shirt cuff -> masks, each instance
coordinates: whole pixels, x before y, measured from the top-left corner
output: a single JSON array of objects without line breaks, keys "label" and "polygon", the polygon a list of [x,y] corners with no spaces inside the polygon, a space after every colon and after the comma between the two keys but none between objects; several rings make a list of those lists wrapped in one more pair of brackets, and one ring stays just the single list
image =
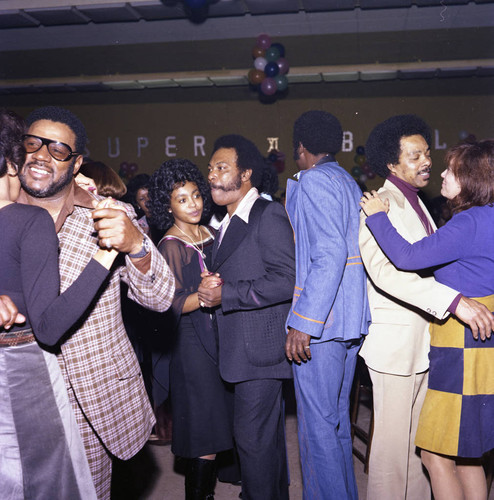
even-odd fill
[{"label": "shirt cuff", "polygon": [[139,259],[132,259],[132,263],[138,271],[142,273],[142,274],[146,274],[149,270],[151,266],[151,251],[150,251],[143,257]]},{"label": "shirt cuff", "polygon": [[460,292],[455,298],[448,308],[448,310],[451,314],[455,314],[457,306],[458,306],[459,302],[463,296]]}]

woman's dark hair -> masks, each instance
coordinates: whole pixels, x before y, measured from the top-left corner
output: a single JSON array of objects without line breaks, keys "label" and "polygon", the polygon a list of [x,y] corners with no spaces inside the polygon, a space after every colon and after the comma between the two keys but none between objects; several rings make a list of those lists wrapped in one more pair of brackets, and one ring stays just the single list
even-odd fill
[{"label": "woman's dark hair", "polygon": [[445,157],[445,162],[456,178],[460,185],[461,189],[460,193],[453,199],[447,201],[450,207],[455,214],[475,206],[483,206],[494,203],[494,140],[485,140],[480,142],[466,143],[455,146],[448,151]]},{"label": "woman's dark hair", "polygon": [[25,124],[22,118],[15,113],[6,109],[0,109],[0,177],[3,177],[7,172],[7,161],[11,163],[19,169],[23,166],[25,158],[25,152],[22,141],[22,136],[25,132]]},{"label": "woman's dark hair", "polygon": [[122,197],[122,201],[129,203],[133,206],[135,210],[138,217],[139,218],[145,215],[140,207],[137,203],[136,196],[137,198],[137,192],[142,188],[147,188],[148,183],[150,179],[150,175],[143,173],[144,174],[139,174],[128,181],[127,186],[127,193]]},{"label": "woman's dark hair", "polygon": [[86,130],[80,119],[72,112],[64,108],[53,106],[48,106],[39,108],[30,113],[26,119],[27,126],[29,127],[35,122],[42,120],[47,120],[65,124],[73,131],[76,137],[75,147],[77,152],[80,154],[84,154],[87,139]]},{"label": "woman's dark hair", "polygon": [[264,166],[264,159],[258,149],[253,142],[240,135],[234,134],[230,134],[219,137],[215,142],[213,148],[212,155],[218,150],[223,148],[235,150],[237,157],[237,167],[241,173],[247,170],[252,170],[250,180],[253,187],[259,187],[262,181]]},{"label": "woman's dark hair", "polygon": [[120,199],[127,193],[127,188],[119,176],[112,168],[101,162],[97,161],[92,161],[85,163],[80,167],[79,172],[88,177],[94,180],[98,191],[98,194],[106,197],[110,196],[116,199]]},{"label": "woman's dark hair", "polygon": [[207,220],[211,209],[211,199],[209,186],[204,177],[195,164],[185,159],[174,159],[164,162],[158,170],[152,175],[150,180],[147,185],[148,189],[149,201],[147,204],[151,214],[151,222],[162,230],[166,230],[172,226],[174,222],[173,215],[169,212],[171,195],[174,189],[189,182],[195,183],[203,199],[203,209],[202,220]]},{"label": "woman's dark hair", "polygon": [[279,187],[279,181],[277,172],[275,168],[270,161],[266,159],[264,162],[263,174],[261,183],[258,188],[260,193],[267,193],[273,196],[278,191]]},{"label": "woman's dark hair", "polygon": [[371,132],[367,141],[365,148],[366,160],[376,174],[384,178],[390,175],[389,164],[396,165],[399,161],[399,157],[401,153],[400,141],[402,137],[408,137],[414,135],[421,135],[430,147],[431,145],[431,131],[427,124],[419,117],[415,115],[408,114],[394,116],[377,125]]}]

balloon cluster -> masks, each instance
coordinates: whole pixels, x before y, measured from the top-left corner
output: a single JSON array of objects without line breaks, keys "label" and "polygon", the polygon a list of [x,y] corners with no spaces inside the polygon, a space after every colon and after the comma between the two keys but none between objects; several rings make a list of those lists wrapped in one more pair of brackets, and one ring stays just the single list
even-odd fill
[{"label": "balloon cluster", "polygon": [[288,86],[288,81],[286,75],[289,69],[289,65],[285,55],[285,49],[283,45],[279,43],[271,43],[270,37],[266,34],[262,34],[258,36],[256,44],[252,50],[252,55],[254,59],[254,67],[248,72],[248,79],[251,84],[257,87],[262,94],[267,96],[271,96],[278,92],[284,91]]},{"label": "balloon cluster", "polygon": [[366,162],[365,149],[363,146],[358,146],[356,149],[356,154],[354,158],[355,165],[351,171],[351,175],[356,179],[363,183],[370,179],[375,179],[376,175],[369,164]]},{"label": "balloon cluster", "polygon": [[136,163],[132,163],[122,162],[120,165],[119,172],[119,176],[123,179],[128,181],[129,180],[133,178],[137,173],[139,169],[138,165]]}]

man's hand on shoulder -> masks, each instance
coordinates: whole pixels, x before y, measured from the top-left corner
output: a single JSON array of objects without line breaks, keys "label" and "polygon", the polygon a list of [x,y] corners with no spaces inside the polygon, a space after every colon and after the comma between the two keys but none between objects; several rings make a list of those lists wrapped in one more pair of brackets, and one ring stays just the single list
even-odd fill
[{"label": "man's hand on shoulder", "polygon": [[491,333],[494,329],[494,317],[487,307],[473,299],[462,296],[454,314],[463,322],[469,325],[474,338],[478,339],[480,334],[481,341],[491,337]]},{"label": "man's hand on shoulder", "polygon": [[298,330],[289,327],[285,347],[285,354],[289,361],[293,361],[298,364],[311,360],[310,343],[311,336]]}]

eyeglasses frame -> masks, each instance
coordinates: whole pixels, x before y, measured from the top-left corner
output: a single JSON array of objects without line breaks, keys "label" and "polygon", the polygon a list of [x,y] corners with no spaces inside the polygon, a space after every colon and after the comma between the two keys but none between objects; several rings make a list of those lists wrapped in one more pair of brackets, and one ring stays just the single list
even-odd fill
[{"label": "eyeglasses frame", "polygon": [[[35,135],[31,134],[25,134],[21,137],[24,144],[25,139],[31,137],[35,138],[41,141],[42,143],[40,147],[37,150],[28,152],[28,154],[34,153],[40,150],[44,146],[46,146],[48,152],[53,159],[57,161],[66,162],[72,158],[83,154],[78,152],[73,152],[71,147],[65,143],[58,141],[49,139]],[[66,158],[61,160],[54,157],[48,147],[48,146],[53,143],[65,146],[70,152]]]}]

